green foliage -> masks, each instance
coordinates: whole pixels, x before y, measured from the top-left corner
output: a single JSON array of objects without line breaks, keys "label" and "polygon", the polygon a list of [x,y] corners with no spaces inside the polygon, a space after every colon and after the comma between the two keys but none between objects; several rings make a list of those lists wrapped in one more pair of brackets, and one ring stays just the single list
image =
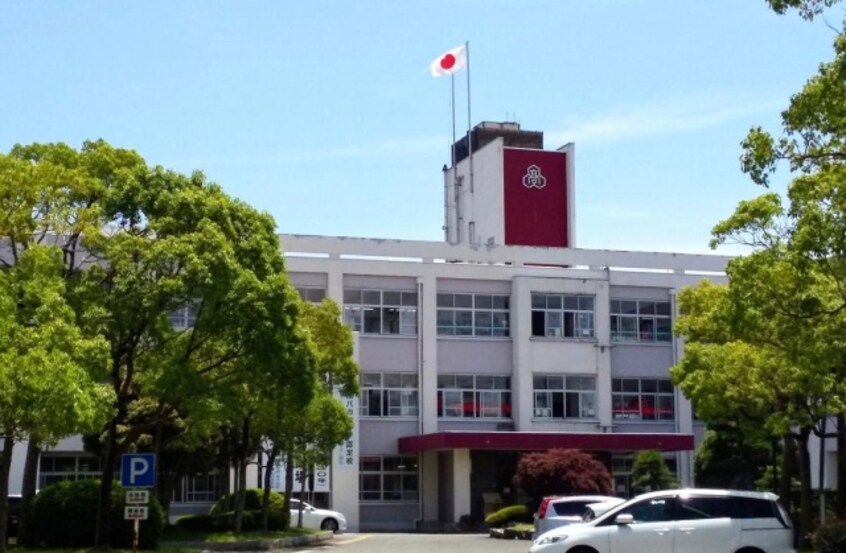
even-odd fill
[{"label": "green foliage", "polygon": [[833,5],[840,0],[767,0],[771,7],[776,13],[783,14],[790,9],[796,9],[803,18],[810,20],[823,12],[825,8]]},{"label": "green foliage", "polygon": [[[765,438],[757,437],[753,434],[741,432],[732,424],[722,424],[714,427],[710,426],[695,453],[694,462],[694,471],[696,486],[702,487],[738,489],[758,489],[773,490],[772,477],[768,481],[765,477],[771,469],[772,443]],[[765,484],[763,488],[758,485],[759,481]]]},{"label": "green foliage", "polygon": [[[260,510],[261,507],[264,490],[255,488],[245,489],[245,510]],[[210,510],[210,515],[216,515],[232,511],[234,510],[234,494],[228,493],[220,497],[214,504]],[[282,512],[284,507],[284,494],[272,490],[270,493],[270,508],[271,512]]]},{"label": "green foliage", "polygon": [[[181,517],[176,522],[176,527],[187,531],[218,532],[231,531],[234,527],[235,513],[232,511],[215,514],[207,514]],[[283,511],[274,511],[268,514],[268,531],[280,531],[289,528],[289,514]],[[245,510],[242,521],[242,531],[255,531],[262,530],[261,512],[256,510]]]},{"label": "green foliage", "polygon": [[[32,508],[37,542],[52,548],[71,548],[91,547],[94,542],[99,484],[98,480],[82,480],[78,481],[64,481],[45,487],[35,497]],[[125,491],[119,486],[115,486],[112,491],[112,506],[109,517],[113,530],[111,543],[112,547],[132,548],[132,521],[124,520],[124,507]],[[149,506],[149,519],[140,523],[139,530],[139,546],[144,549],[153,549],[157,547],[165,524],[165,512],[155,496],[151,495]]]},{"label": "green foliage", "polygon": [[841,553],[846,550],[846,521],[842,520],[831,520],[821,524],[812,535],[812,542],[814,549],[817,553]]},{"label": "green foliage", "polygon": [[501,509],[488,515],[485,519],[485,524],[491,527],[502,527],[512,523],[529,523],[533,522],[532,514],[525,505],[512,505]]},{"label": "green foliage", "polygon": [[635,491],[639,492],[652,491],[678,487],[678,480],[672,475],[660,452],[655,450],[646,450],[637,452],[634,456],[632,472],[632,486]]},{"label": "green foliage", "polygon": [[553,449],[546,452],[527,453],[520,458],[514,478],[514,484],[528,493],[537,504],[545,495],[603,494],[609,495],[613,492],[612,478],[606,466],[590,455],[579,450],[571,449]]}]

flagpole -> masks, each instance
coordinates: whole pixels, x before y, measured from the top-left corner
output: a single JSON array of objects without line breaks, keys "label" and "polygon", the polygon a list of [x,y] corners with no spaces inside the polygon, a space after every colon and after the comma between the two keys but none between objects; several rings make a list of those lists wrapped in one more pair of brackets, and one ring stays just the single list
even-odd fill
[{"label": "flagpole", "polygon": [[453,239],[455,244],[460,242],[460,231],[461,227],[460,222],[460,209],[459,204],[460,198],[457,167],[455,146],[456,142],[456,121],[455,98],[455,76],[454,73],[450,75],[451,81],[451,105],[452,127],[451,159],[453,171],[453,199],[455,206],[455,230]]},{"label": "flagpole", "polygon": [[[470,192],[474,193],[474,176],[473,155],[472,132],[471,103],[470,56],[469,41],[465,41],[467,76],[467,114],[468,124],[467,129],[469,164],[470,186]],[[468,239],[472,242],[473,236]]]}]

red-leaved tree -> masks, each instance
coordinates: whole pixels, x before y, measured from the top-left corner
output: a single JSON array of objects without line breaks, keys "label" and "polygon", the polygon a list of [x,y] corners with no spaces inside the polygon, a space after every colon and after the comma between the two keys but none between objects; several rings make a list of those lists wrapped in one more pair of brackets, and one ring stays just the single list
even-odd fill
[{"label": "red-leaved tree", "polygon": [[554,449],[544,452],[525,453],[518,463],[516,473],[513,479],[514,484],[532,497],[534,503],[538,504],[543,497],[548,495],[611,494],[613,490],[612,477],[605,465],[589,454],[575,449]]}]

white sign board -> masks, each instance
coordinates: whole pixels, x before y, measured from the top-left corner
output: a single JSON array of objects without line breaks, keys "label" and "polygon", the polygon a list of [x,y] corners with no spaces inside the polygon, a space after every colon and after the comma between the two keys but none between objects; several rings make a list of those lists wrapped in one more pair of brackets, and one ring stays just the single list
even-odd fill
[{"label": "white sign board", "polygon": [[126,498],[125,502],[129,505],[143,505],[149,503],[149,490],[126,490]]},{"label": "white sign board", "polygon": [[[328,467],[319,466],[314,468],[313,475],[313,481],[306,481],[306,491],[313,492],[331,492],[329,469]],[[279,491],[284,491],[284,485],[286,465],[282,462],[275,462],[273,472],[271,479],[271,489]],[[294,491],[299,492],[301,488],[303,473],[302,468],[294,467]]]},{"label": "white sign board", "polygon": [[358,396],[350,397],[341,396],[336,389],[336,395],[343,404],[353,421],[353,430],[351,436],[335,449],[333,457],[333,468],[342,470],[353,468],[358,469],[358,440],[359,418],[359,400]]},{"label": "white sign board", "polygon": [[125,506],[125,511],[124,516],[125,520],[148,520],[148,506]]}]

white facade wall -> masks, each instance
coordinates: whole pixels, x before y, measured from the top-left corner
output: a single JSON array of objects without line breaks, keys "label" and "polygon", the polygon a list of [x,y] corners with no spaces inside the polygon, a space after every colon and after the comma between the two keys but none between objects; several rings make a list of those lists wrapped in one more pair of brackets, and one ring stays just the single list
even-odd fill
[{"label": "white facade wall", "polygon": [[[359,334],[361,372],[419,372],[419,417],[361,418],[360,455],[397,455],[399,437],[455,430],[479,431],[696,433],[689,403],[676,391],[674,421],[623,421],[612,419],[611,390],[612,377],[665,378],[681,351],[682,343],[632,344],[611,342],[610,301],[616,299],[674,301],[676,291],[706,278],[723,282],[727,257],[614,251],[520,247],[283,235],[281,241],[293,283],[305,286],[336,282],[344,284],[328,294],[343,306],[343,286],[411,290],[411,282],[417,285],[419,308],[417,337]],[[361,529],[411,528],[420,521],[456,521],[470,510],[470,451],[458,449],[419,455],[420,502],[395,503],[361,502]],[[437,374],[511,375],[512,413],[510,420],[439,419],[437,415]],[[510,297],[510,336],[506,338],[437,335],[437,292],[506,294]],[[594,376],[597,380],[597,417],[592,420],[554,420],[533,418],[533,374]],[[563,339],[532,336],[531,295],[534,291],[595,297],[594,337],[587,339]],[[683,483],[691,483],[691,452],[680,452],[675,456],[678,473]]]}]

